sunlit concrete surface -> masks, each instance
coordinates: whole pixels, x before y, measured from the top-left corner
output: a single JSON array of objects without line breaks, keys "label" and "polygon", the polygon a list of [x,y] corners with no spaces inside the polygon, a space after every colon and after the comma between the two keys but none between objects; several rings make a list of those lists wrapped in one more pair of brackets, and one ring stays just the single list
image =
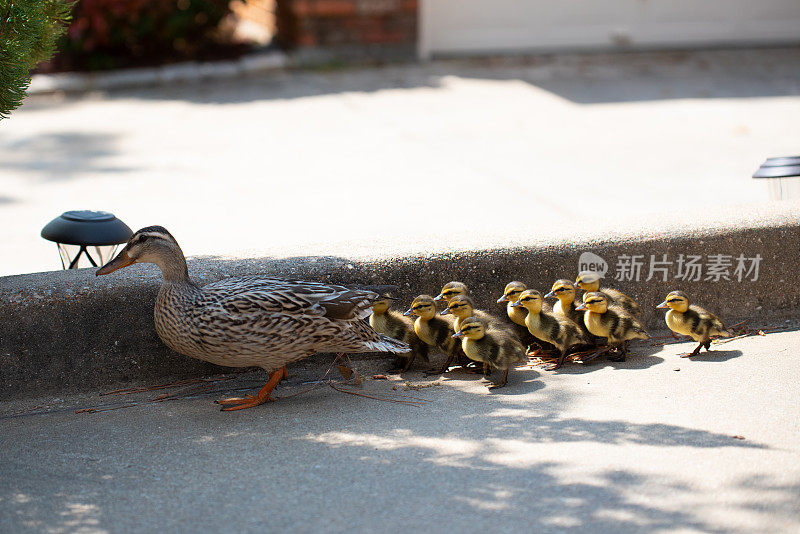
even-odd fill
[{"label": "sunlit concrete surface", "polygon": [[600,226],[624,230],[630,218],[647,219],[655,226],[693,217],[677,214],[768,201],[767,185],[749,178],[765,157],[796,154],[800,143],[800,51],[795,49],[547,57],[532,59],[458,61],[368,69],[280,71],[256,77],[71,97],[35,96],[0,125],[0,275],[60,268],[56,247],[38,236],[43,224],[69,209],[100,209],[114,212],[134,229],[160,223],[172,231],[188,255],[269,255],[377,253],[514,245],[514,236],[562,236],[590,232]]},{"label": "sunlit concrete surface", "polygon": [[[199,393],[196,384],[135,394],[31,399],[0,403],[0,531],[96,532],[279,531],[320,532],[416,531],[421,532],[727,532],[758,533],[797,532],[800,528],[800,425],[798,415],[799,331],[793,330],[768,330],[766,335],[734,340],[689,361],[677,355],[695,347],[690,342],[660,346],[637,344],[628,362],[568,366],[556,373],[533,369],[512,371],[507,387],[491,393],[477,376],[454,371],[439,379],[414,372],[389,380],[368,380],[360,392],[381,397],[402,394],[426,400],[417,407],[344,394],[325,387],[304,393],[307,381],[322,376],[321,369],[302,362],[291,367],[289,381],[277,388],[278,402],[239,412],[222,413],[211,400],[263,385],[263,372],[211,384],[221,390]],[[355,362],[368,377],[390,364],[372,360]],[[405,392],[404,379],[418,385],[440,385]],[[74,413],[89,407],[120,409],[94,413]],[[173,393],[173,400],[150,402]]]}]

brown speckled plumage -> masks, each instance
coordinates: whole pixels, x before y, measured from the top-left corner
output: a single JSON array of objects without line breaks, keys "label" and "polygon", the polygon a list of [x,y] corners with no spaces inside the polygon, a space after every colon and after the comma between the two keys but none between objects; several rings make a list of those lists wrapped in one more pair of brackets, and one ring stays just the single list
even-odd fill
[{"label": "brown speckled plumage", "polygon": [[157,334],[167,346],[185,355],[216,364],[233,367],[258,366],[270,372],[318,352],[406,352],[410,349],[405,343],[383,336],[370,327],[364,320],[370,313],[372,303],[379,295],[371,291],[297,280],[283,280],[256,276],[229,278],[199,288],[191,281],[183,254],[174,238],[162,227],[150,227],[138,231],[118,257],[97,273],[104,274],[134,262],[153,262],[161,267],[164,279],[156,300],[154,317]]}]

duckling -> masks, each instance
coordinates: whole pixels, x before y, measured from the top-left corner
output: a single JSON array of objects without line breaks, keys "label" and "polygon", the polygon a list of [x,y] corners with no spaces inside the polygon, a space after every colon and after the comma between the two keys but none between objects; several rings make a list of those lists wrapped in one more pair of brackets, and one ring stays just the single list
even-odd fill
[{"label": "duckling", "polygon": [[464,356],[459,344],[452,336],[455,332],[454,327],[454,318],[450,315],[441,316],[436,313],[436,302],[430,295],[420,295],[413,300],[410,307],[403,315],[408,316],[416,316],[413,325],[414,331],[419,339],[429,346],[438,347],[448,358],[443,368],[438,374],[444,373],[456,357]]},{"label": "duckling", "polygon": [[559,279],[551,286],[551,291],[543,297],[548,298],[556,297],[557,301],[553,308],[553,312],[569,318],[577,324],[582,326],[584,313],[581,311],[576,310],[576,302],[575,304],[576,290],[575,286],[570,280],[564,279]]},{"label": "duckling", "polygon": [[507,315],[512,322],[516,324],[527,328],[525,322],[528,311],[523,307],[517,307],[512,305],[518,301],[520,294],[528,288],[523,282],[513,281],[506,285],[502,296],[497,301],[497,303],[507,303],[506,308]]},{"label": "duckling", "polygon": [[611,304],[619,306],[632,315],[637,316],[640,314],[641,308],[632,298],[617,290],[610,288],[600,288],[600,275],[593,271],[581,271],[576,278],[575,284],[581,289],[587,292],[599,292],[605,295]]},{"label": "duckling", "polygon": [[[552,348],[552,345],[544,340],[536,337],[529,331],[525,321],[529,311],[524,307],[513,305],[518,301],[520,296],[527,288],[525,283],[517,281],[512,281],[506,285],[502,296],[497,300],[497,304],[506,303],[506,312],[509,319],[515,326],[515,332],[524,346],[529,346],[535,343],[541,346],[541,350],[547,351]],[[542,309],[550,310],[549,306]]]},{"label": "duckling", "polygon": [[471,297],[461,294],[450,298],[448,305],[441,313],[441,315],[453,314],[455,317],[454,329],[457,331],[461,329],[461,324],[465,319],[473,316],[485,322],[489,328],[510,331],[508,326],[492,315],[484,311],[476,309],[474,302]]},{"label": "duckling", "polygon": [[372,303],[372,313],[369,318],[369,325],[378,332],[407,343],[411,347],[411,351],[405,358],[398,355],[398,365],[403,365],[396,370],[406,373],[418,355],[423,361],[428,362],[428,345],[421,340],[415,332],[413,320],[398,311],[390,309],[390,297],[384,295]]},{"label": "duckling", "polygon": [[680,355],[683,357],[689,357],[697,355],[704,346],[709,352],[712,338],[719,337],[728,338],[735,334],[727,328],[717,316],[698,306],[690,303],[687,295],[681,291],[671,291],[663,302],[656,308],[670,308],[665,317],[666,324],[675,333],[689,336],[699,343],[692,353]]},{"label": "duckling", "polygon": [[[453,314],[455,318],[454,328],[457,332],[461,327],[461,322],[468,317],[474,316],[483,321],[492,329],[502,330],[511,335],[516,336],[509,326],[490,314],[484,311],[475,309],[474,301],[469,297],[462,294],[458,294],[450,297],[449,303],[447,308],[441,312],[441,315]],[[484,364],[483,370],[485,375],[489,373],[489,368]]]},{"label": "duckling", "polygon": [[[607,338],[609,344],[613,346],[616,351],[621,352],[620,356],[609,358],[613,361],[624,361],[627,356],[627,341],[635,339],[649,340],[648,335],[640,321],[621,307],[609,304],[609,298],[601,292],[588,292],[583,295],[583,303],[576,309],[585,311],[584,322],[589,332],[595,336]],[[598,351],[595,356],[604,351]]]},{"label": "duckling", "polygon": [[440,293],[433,299],[440,302],[443,298],[448,305],[452,298],[459,295],[463,295],[465,296],[469,295],[469,291],[467,287],[464,283],[456,281],[451,281],[444,285]]},{"label": "duckling", "polygon": [[557,369],[563,365],[567,354],[571,349],[588,343],[587,337],[580,327],[567,316],[542,310],[543,298],[540,292],[535,290],[526,290],[521,293],[517,302],[512,305],[518,307],[524,307],[528,312],[526,318],[526,325],[530,332],[536,337],[554,345],[560,352],[559,358],[556,365],[550,369]]},{"label": "duckling", "polygon": [[463,350],[470,359],[504,371],[503,375],[500,381],[492,385],[489,389],[497,389],[506,385],[510,367],[523,363],[527,360],[523,346],[507,332],[495,329],[490,329],[486,323],[477,317],[471,316],[461,321],[461,329],[452,336],[462,339],[461,344]]},{"label": "duckling", "polygon": [[407,344],[378,333],[365,322],[372,304],[380,295],[372,291],[298,280],[284,280],[258,276],[232,277],[200,287],[191,280],[185,258],[175,238],[162,226],[150,226],[136,231],[119,255],[96,271],[96,275],[105,275],[135,263],[154,263],[161,269],[163,280],[156,299],[154,314],[155,331],[166,346],[187,356],[229,367],[261,367],[269,373],[269,381],[256,395],[222,400],[217,403],[232,405],[222,409],[227,411],[248,408],[273,400],[270,393],[286,375],[286,364],[308,357],[317,352],[360,353],[377,351],[403,353],[411,350]]}]

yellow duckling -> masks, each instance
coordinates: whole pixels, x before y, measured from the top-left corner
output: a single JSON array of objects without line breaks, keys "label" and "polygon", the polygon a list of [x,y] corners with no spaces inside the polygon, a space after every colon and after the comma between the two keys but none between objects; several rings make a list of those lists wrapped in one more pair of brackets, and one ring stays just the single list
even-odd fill
[{"label": "yellow duckling", "polygon": [[[524,346],[539,345],[534,351],[534,353],[539,353],[539,351],[548,352],[552,351],[554,347],[549,343],[532,335],[528,329],[525,322],[528,312],[526,308],[513,305],[518,301],[520,294],[528,288],[524,283],[517,281],[512,281],[505,287],[503,296],[498,299],[496,303],[507,303],[506,308],[507,315],[509,319],[515,326],[515,332]],[[541,307],[546,311],[551,311],[552,309],[545,301]]]},{"label": "yellow duckling", "polygon": [[453,337],[462,339],[461,344],[463,350],[470,359],[496,369],[504,370],[501,380],[490,387],[491,390],[502,387],[506,384],[509,370],[513,366],[527,361],[523,346],[507,332],[495,329],[490,329],[485,322],[475,317],[468,317],[462,321],[460,330],[453,335]]},{"label": "yellow duckling", "polygon": [[411,352],[405,357],[398,355],[398,365],[403,365],[397,369],[406,373],[418,355],[423,361],[428,362],[428,345],[420,340],[415,332],[413,320],[398,311],[390,309],[390,297],[384,295],[372,303],[372,313],[369,318],[369,324],[376,331],[392,338],[400,340],[408,344],[411,348]]},{"label": "yellow duckling", "polygon": [[[454,329],[457,331],[461,329],[461,323],[466,319],[473,316],[483,321],[490,328],[494,330],[503,330],[508,334],[516,337],[516,333],[511,330],[509,325],[504,323],[492,315],[484,311],[476,309],[474,302],[469,296],[459,294],[451,297],[447,308],[441,312],[441,315],[453,314],[455,316]],[[484,374],[489,374],[489,369],[485,363],[483,368]]]},{"label": "yellow duckling", "polygon": [[583,295],[583,303],[576,309],[585,310],[584,322],[589,332],[595,336],[607,338],[609,344],[622,354],[611,361],[624,361],[627,356],[627,341],[635,339],[649,340],[649,336],[639,320],[619,306],[609,305],[609,298],[601,292],[588,292]]},{"label": "yellow duckling", "polygon": [[460,344],[451,336],[455,333],[454,326],[454,319],[451,315],[441,316],[436,313],[436,304],[432,296],[426,295],[420,295],[413,300],[410,307],[403,315],[408,316],[416,316],[413,325],[414,331],[419,339],[429,346],[438,347],[448,358],[439,374],[446,371],[455,358],[462,355]]},{"label": "yellow duckling", "polygon": [[638,316],[641,310],[640,306],[631,298],[625,294],[617,290],[610,288],[600,288],[600,275],[593,271],[583,271],[578,274],[575,282],[577,286],[587,292],[599,292],[605,295],[610,303],[621,307],[626,311],[634,316]]},{"label": "yellow duckling", "polygon": [[465,319],[473,316],[485,322],[489,327],[508,331],[508,327],[495,317],[484,311],[476,309],[474,302],[471,298],[463,294],[459,294],[450,298],[448,305],[441,313],[441,315],[453,314],[455,318],[454,330],[457,331],[461,329],[462,323]]},{"label": "yellow duckling", "polygon": [[523,282],[513,281],[506,285],[502,296],[497,301],[498,304],[503,303],[507,303],[506,308],[507,315],[512,322],[518,325],[525,327],[526,325],[525,321],[528,311],[523,307],[513,306],[519,299],[520,294],[528,288]]},{"label": "yellow duckling", "polygon": [[575,286],[570,280],[564,279],[559,279],[551,286],[551,291],[543,297],[548,298],[556,297],[557,301],[553,308],[553,312],[568,318],[580,325],[583,324],[583,318],[584,312],[576,309],[577,306],[575,302],[576,294],[576,290]]},{"label": "yellow duckling", "polygon": [[689,336],[700,344],[691,352],[680,357],[689,357],[697,355],[704,346],[709,352],[712,338],[719,337],[727,338],[734,335],[722,322],[717,316],[698,306],[690,303],[686,294],[681,291],[671,291],[663,302],[656,308],[670,308],[665,317],[666,323],[671,330],[678,334]]},{"label": "yellow duckling", "polygon": [[452,298],[461,295],[466,296],[470,294],[467,287],[464,283],[456,281],[451,281],[444,285],[440,293],[433,299],[440,302],[443,298],[448,305]]},{"label": "yellow duckling", "polygon": [[552,312],[542,310],[543,298],[540,292],[535,290],[526,290],[521,293],[517,302],[512,305],[516,307],[523,307],[527,310],[526,325],[532,335],[554,345],[560,352],[558,363],[551,369],[556,369],[562,366],[571,348],[588,343],[586,335],[576,323],[566,316]]}]

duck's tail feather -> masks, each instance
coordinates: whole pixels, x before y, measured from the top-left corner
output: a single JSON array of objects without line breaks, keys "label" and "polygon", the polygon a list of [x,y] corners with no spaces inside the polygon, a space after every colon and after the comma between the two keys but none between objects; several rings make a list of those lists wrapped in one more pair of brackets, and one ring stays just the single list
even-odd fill
[{"label": "duck's tail feather", "polygon": [[379,334],[381,341],[369,342],[368,346],[376,351],[385,352],[389,352],[397,354],[403,354],[411,351],[411,347],[406,343],[390,337],[383,334]]}]

